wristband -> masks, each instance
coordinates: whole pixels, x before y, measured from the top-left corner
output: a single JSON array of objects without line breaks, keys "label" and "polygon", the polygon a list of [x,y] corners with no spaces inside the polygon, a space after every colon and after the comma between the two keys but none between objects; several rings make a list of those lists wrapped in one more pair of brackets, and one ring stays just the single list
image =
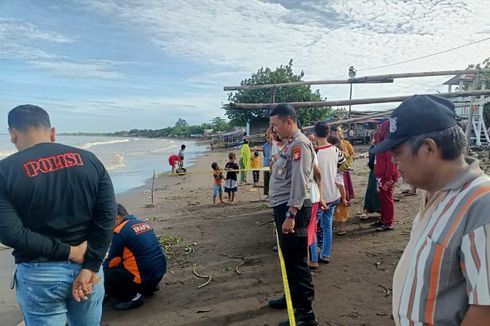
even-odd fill
[{"label": "wristband", "polygon": [[296,213],[294,213],[288,210],[286,213],[286,219],[291,218],[289,219],[294,219],[296,215]]}]

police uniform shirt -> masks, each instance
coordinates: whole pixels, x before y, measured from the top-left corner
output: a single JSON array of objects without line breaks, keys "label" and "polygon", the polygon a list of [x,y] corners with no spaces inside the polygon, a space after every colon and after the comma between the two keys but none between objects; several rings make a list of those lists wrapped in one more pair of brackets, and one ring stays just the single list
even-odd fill
[{"label": "police uniform shirt", "polygon": [[272,208],[285,203],[290,207],[295,207],[300,209],[306,199],[310,199],[310,188],[313,177],[313,154],[314,150],[312,144],[306,136],[298,130],[294,134],[292,139],[283,149],[273,167],[270,181],[269,198],[269,203]]}]

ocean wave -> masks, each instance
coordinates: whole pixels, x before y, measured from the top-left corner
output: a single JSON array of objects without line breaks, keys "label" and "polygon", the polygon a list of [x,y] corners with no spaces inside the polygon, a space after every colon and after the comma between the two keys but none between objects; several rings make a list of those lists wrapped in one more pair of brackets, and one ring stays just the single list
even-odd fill
[{"label": "ocean wave", "polygon": [[160,149],[151,150],[150,153],[161,153],[166,151],[172,148],[178,147],[178,145],[170,145],[172,146],[168,146]]},{"label": "ocean wave", "polygon": [[125,143],[130,141],[130,139],[118,139],[116,140],[106,141],[87,143],[76,147],[78,147],[84,149],[89,149],[94,146],[105,145],[107,145],[119,143]]},{"label": "ocean wave", "polygon": [[116,153],[115,153],[111,162],[111,163],[106,166],[106,168],[109,172],[110,171],[120,168],[124,167],[127,165],[124,163],[124,159],[125,159],[123,155]]},{"label": "ocean wave", "polygon": [[0,157],[7,157],[17,152],[14,150],[0,150]]}]

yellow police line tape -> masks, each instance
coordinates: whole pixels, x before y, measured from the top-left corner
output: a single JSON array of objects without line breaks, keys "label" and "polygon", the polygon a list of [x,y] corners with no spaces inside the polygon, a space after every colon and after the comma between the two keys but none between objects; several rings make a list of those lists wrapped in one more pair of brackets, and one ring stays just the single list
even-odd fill
[{"label": "yellow police line tape", "polygon": [[280,263],[282,278],[284,289],[285,296],[287,307],[288,317],[290,326],[296,326],[294,312],[289,286],[286,270],[284,259],[279,241],[278,231],[276,226],[275,230],[277,246]]},{"label": "yellow police line tape", "polygon": [[[188,171],[181,173],[162,172],[160,175],[177,176],[181,176],[191,174],[212,174],[216,171],[212,170],[200,170],[202,171],[196,170],[198,171]],[[222,169],[221,171],[222,173],[231,172],[238,172],[259,171],[271,171],[269,167],[263,167],[259,168],[254,168],[242,169],[226,170]]]}]

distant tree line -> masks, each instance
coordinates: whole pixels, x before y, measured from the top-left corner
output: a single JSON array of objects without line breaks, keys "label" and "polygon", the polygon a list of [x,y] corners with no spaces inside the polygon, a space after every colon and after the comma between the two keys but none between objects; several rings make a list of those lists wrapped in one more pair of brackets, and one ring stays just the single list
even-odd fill
[{"label": "distant tree line", "polygon": [[220,117],[216,117],[209,122],[198,125],[191,125],[185,120],[179,117],[174,126],[161,129],[134,129],[127,131],[119,131],[105,134],[106,136],[127,137],[144,137],[148,138],[179,137],[191,137],[191,135],[200,135],[204,134],[206,130],[214,132],[225,132],[233,129],[233,126],[226,120]]}]

